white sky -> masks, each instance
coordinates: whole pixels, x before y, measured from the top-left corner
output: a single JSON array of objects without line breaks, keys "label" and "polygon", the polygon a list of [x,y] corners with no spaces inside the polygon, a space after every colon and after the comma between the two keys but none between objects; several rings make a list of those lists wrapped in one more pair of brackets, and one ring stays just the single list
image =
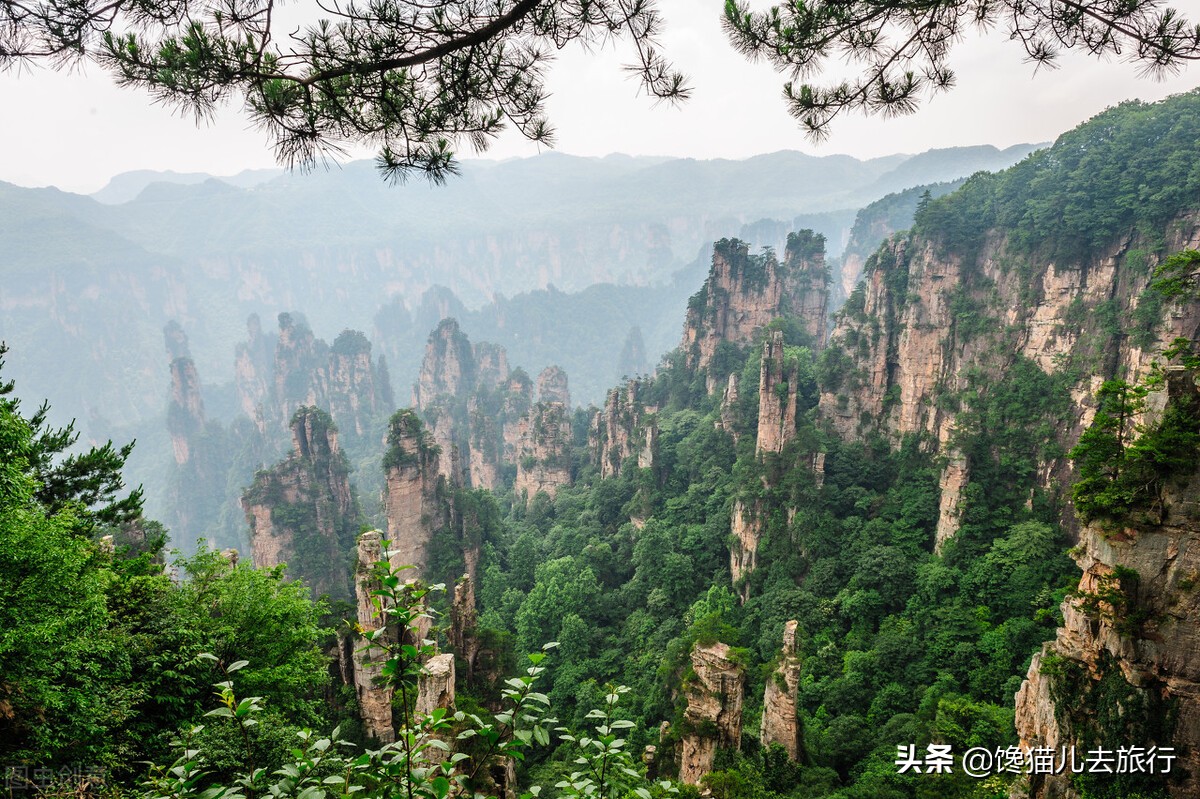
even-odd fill
[{"label": "white sky", "polygon": [[[548,111],[558,133],[558,151],[580,155],[632,154],[738,158],[788,148],[816,154],[846,153],[862,157],[956,145],[989,143],[1001,147],[1017,143],[1047,141],[1119,101],[1134,98],[1153,100],[1200,85],[1200,72],[1194,69],[1160,82],[1139,76],[1137,65],[1102,62],[1079,55],[1064,55],[1060,69],[1035,75],[1018,44],[995,31],[986,38],[971,37],[957,46],[949,60],[958,77],[958,86],[926,103],[916,115],[891,120],[850,116],[836,122],[830,138],[820,146],[809,143],[786,112],[780,90],[785,79],[766,66],[750,64],[730,49],[719,24],[721,0],[658,0],[666,21],[662,49],[690,76],[695,96],[681,108],[654,105],[620,67],[630,57],[620,48],[590,54],[568,48],[551,69]],[[231,107],[205,126],[152,103],[143,92],[117,88],[97,69],[67,75],[41,69],[0,76],[0,179],[28,186],[52,185],[84,194],[101,188],[113,174],[136,169],[197,171],[226,176],[248,168],[275,166],[268,141]],[[505,136],[485,154],[490,158],[533,155],[538,149],[516,136]],[[1188,0],[1177,5],[1195,19],[1200,0]]]}]

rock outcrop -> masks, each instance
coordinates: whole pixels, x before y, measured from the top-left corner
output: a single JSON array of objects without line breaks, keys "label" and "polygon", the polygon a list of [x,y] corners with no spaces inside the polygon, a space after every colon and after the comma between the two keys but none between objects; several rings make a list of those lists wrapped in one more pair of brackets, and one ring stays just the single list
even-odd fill
[{"label": "rock outcrop", "polygon": [[[477,631],[477,615],[474,585],[475,581],[469,572],[462,576],[454,586],[453,598],[450,610],[450,629],[448,635],[451,645],[456,653],[464,660],[466,667],[466,677],[469,682],[473,680],[475,665],[481,649],[481,644]],[[468,563],[469,569],[472,564]]]},{"label": "rock outcrop", "polygon": [[247,320],[247,341],[238,343],[235,353],[235,385],[240,409],[249,419],[253,420],[261,433],[265,432],[266,416],[270,412],[271,386],[273,382],[275,340],[263,333],[258,315],[253,313]]},{"label": "rock outcrop", "polygon": [[686,729],[680,742],[679,757],[679,780],[696,786],[702,777],[712,770],[717,748],[740,748],[744,686],[744,667],[730,656],[730,647],[720,642],[709,645],[695,644],[691,653],[691,661],[694,677],[684,682],[683,690],[687,703],[684,719]]},{"label": "rock outcrop", "polygon": [[171,323],[164,330],[164,341],[169,357],[170,386],[167,403],[166,425],[170,437],[173,457],[167,468],[167,514],[163,521],[167,523],[176,541],[188,548],[203,536],[213,548],[245,546],[240,531],[228,522],[231,502],[226,491],[226,477],[232,458],[229,431],[217,421],[206,417],[204,394],[198,370],[190,355],[187,338],[180,325]]},{"label": "rock outcrop", "polygon": [[440,451],[438,462],[439,473],[453,483],[464,482],[463,465],[470,460],[467,441],[469,432],[459,413],[475,386],[476,368],[474,353],[471,344],[454,319],[443,319],[429,337],[418,380],[413,389],[413,406],[427,423],[428,429]]},{"label": "rock outcrop", "polygon": [[329,414],[317,408],[300,408],[291,420],[292,452],[283,462],[256,475],[253,485],[244,493],[241,501],[250,529],[251,557],[256,568],[270,568],[287,562],[290,577],[304,581],[317,597],[325,593],[335,599],[348,599],[352,594],[350,580],[355,535],[360,525],[360,513],[349,482],[349,468],[338,441],[338,432]]},{"label": "rock outcrop", "polygon": [[324,341],[316,338],[303,315],[291,313],[281,313],[278,317],[279,328],[275,356],[274,394],[279,418],[287,421],[301,406],[328,407],[327,387],[323,367],[328,363],[329,347]]},{"label": "rock outcrop", "polygon": [[[353,679],[365,734],[385,744],[396,739],[392,716],[393,688],[382,679],[383,659],[379,650],[368,651],[357,645],[352,649]],[[361,534],[357,544],[355,580],[356,609],[358,622],[365,634],[378,630],[382,622],[373,604],[373,593],[381,587],[374,570],[375,564],[383,560],[382,534],[378,529]]]},{"label": "rock outcrop", "polygon": [[623,464],[634,457],[640,468],[650,468],[654,464],[657,435],[656,406],[646,402],[644,397],[650,387],[649,381],[636,379],[628,382],[622,387],[611,389],[607,395],[604,409],[597,412],[593,418],[589,435],[589,445],[594,462],[599,464],[601,477],[609,477],[619,474]]},{"label": "rock outcrop", "polygon": [[528,501],[541,491],[552,497],[560,487],[571,483],[571,437],[570,398],[567,375],[560,367],[552,366],[542,372],[538,379],[539,402],[532,406],[519,422],[516,455],[517,470],[514,491],[517,496],[525,496]]},{"label": "rock outcrop", "polygon": [[372,360],[370,343],[361,332],[344,330],[331,346],[314,335],[302,314],[283,313],[278,316],[279,330],[275,342],[273,360],[267,353],[269,339],[261,334],[256,316],[248,321],[249,340],[238,346],[235,376],[239,402],[243,411],[269,435],[278,427],[286,427],[297,410],[302,407],[317,407],[329,412],[346,440],[352,443],[364,442],[378,435],[378,427],[394,405],[391,388],[383,365]]},{"label": "rock outcrop", "polygon": [[167,417],[168,431],[170,435],[176,466],[185,466],[192,460],[194,439],[204,431],[206,420],[199,375],[191,357],[178,357],[170,362],[171,383]]},{"label": "rock outcrop", "polygon": [[444,481],[438,469],[439,449],[413,410],[402,410],[394,414],[389,424],[386,453],[384,457],[385,481],[384,508],[387,525],[387,537],[390,542],[390,559],[394,566],[411,566],[415,568],[402,573],[406,581],[426,576],[430,543],[435,533],[445,527],[447,510],[444,498]]},{"label": "rock outcrop", "polygon": [[539,402],[546,404],[558,404],[569,410],[571,405],[568,377],[565,371],[557,366],[549,366],[542,371],[537,380]]},{"label": "rock outcrop", "polygon": [[532,407],[519,426],[519,442],[517,452],[517,471],[513,489],[517,496],[524,496],[528,502],[541,491],[553,498],[559,487],[571,484],[571,424],[568,410],[561,402],[539,402]]},{"label": "rock outcrop", "polygon": [[437,709],[452,710],[455,702],[455,655],[444,653],[432,656],[424,665],[418,679],[417,695],[414,710],[417,718],[427,716]]},{"label": "rock outcrop", "polygon": [[646,348],[640,328],[635,325],[630,330],[623,344],[618,360],[618,373],[625,377],[634,377],[649,373],[651,369],[650,364],[647,358]]},{"label": "rock outcrop", "polygon": [[374,430],[373,423],[383,415],[392,411],[393,405],[390,386],[380,374],[380,368],[372,360],[370,343],[362,333],[345,329],[334,341],[329,354],[325,382],[328,393],[329,411],[346,435],[365,440]]},{"label": "rock outcrop", "polygon": [[[937,535],[939,548],[957,532],[962,492],[973,466],[955,444],[962,406],[953,399],[1000,384],[1017,359],[1031,362],[1048,375],[1060,374],[1078,365],[1082,374],[1093,374],[1098,360],[1104,362],[1106,374],[1144,375],[1151,359],[1178,336],[1192,337],[1200,322],[1200,308],[1195,304],[1173,310],[1142,348],[1126,340],[1119,346],[1102,324],[1103,312],[1130,319],[1154,270],[1142,257],[1153,249],[1131,233],[1079,264],[1042,263],[1037,268],[1017,269],[1008,238],[992,234],[969,259],[917,235],[895,239],[868,260],[864,280],[840,312],[826,359],[837,367],[821,388],[819,411],[826,424],[843,438],[854,439],[879,430],[897,441],[914,434],[945,458]],[[1059,449],[1069,449],[1093,418],[1095,391],[1103,376],[1084,379],[1070,389],[1068,417],[1056,425]],[[1166,227],[1166,253],[1200,245],[1200,223],[1194,214],[1177,219]],[[1070,483],[1069,462],[1060,458],[1038,465],[1038,483],[1046,490]]]},{"label": "rock outcrop", "polygon": [[460,329],[456,319],[448,318],[442,320],[429,337],[418,380],[413,389],[413,405],[419,410],[429,409],[440,397],[461,395],[475,385],[476,368],[474,351],[467,337]]},{"label": "rock outcrop", "polygon": [[566,372],[557,367],[548,367],[538,378],[539,407],[533,407],[533,383],[521,368],[510,371],[505,348],[485,342],[472,345],[453,319],[444,319],[431,335],[413,396],[416,407],[441,451],[438,471],[452,483],[497,490],[515,473],[516,490],[532,496],[540,490],[551,492],[570,481],[570,397]]},{"label": "rock outcrop", "polygon": [[761,454],[767,452],[780,453],[787,442],[794,438],[796,432],[798,368],[794,363],[789,370],[785,363],[783,331],[773,331],[770,337],[764,342],[760,369],[758,430],[756,442],[756,453]]},{"label": "rock outcrop", "polygon": [[[1022,746],[1085,749],[1084,736],[1100,744],[1174,747],[1173,780],[1166,785],[1173,798],[1200,796],[1200,499],[1200,474],[1181,485],[1169,486],[1156,521],[1153,513],[1139,519],[1137,526],[1110,530],[1093,524],[1082,529],[1079,546],[1071,552],[1083,573],[1075,594],[1062,605],[1064,624],[1032,662],[1016,699],[1016,723]],[[1032,776],[1028,795],[1036,799],[1078,798],[1067,774]],[[1193,411],[1200,406],[1200,392],[1190,375],[1175,373],[1166,381],[1170,402],[1187,402]],[[1094,726],[1099,718],[1122,728],[1106,732],[1123,736],[1121,740],[1109,740]],[[1141,736],[1136,740],[1124,740],[1129,730]]]},{"label": "rock outcrop", "polygon": [[784,259],[781,263],[771,251],[752,256],[747,243],[726,238],[715,244],[711,269],[703,288],[689,300],[682,345],[689,368],[706,372],[709,393],[725,382],[728,374],[725,364],[719,362],[715,371],[710,368],[721,345],[745,346],[754,340],[755,334],[777,317],[796,317],[815,348],[821,348],[825,339],[829,276],[824,263],[824,238],[808,230],[789,235]]},{"label": "rock outcrop", "polygon": [[716,427],[730,434],[736,444],[739,438],[739,432],[737,428],[737,409],[739,398],[739,377],[737,373],[731,373],[728,378],[727,384],[722,397],[720,414],[716,422]]},{"label": "rock outcrop", "polygon": [[803,743],[797,715],[797,702],[801,671],[796,638],[798,621],[792,620],[785,623],[779,663],[766,681],[763,703],[763,712],[760,730],[760,739],[764,747],[777,744],[783,747],[792,761],[799,761]]},{"label": "rock outcrop", "polygon": [[734,503],[731,516],[730,567],[733,585],[743,603],[749,599],[750,590],[746,578],[757,568],[758,556],[758,546],[762,536],[761,504],[756,502],[748,506],[739,498]]}]

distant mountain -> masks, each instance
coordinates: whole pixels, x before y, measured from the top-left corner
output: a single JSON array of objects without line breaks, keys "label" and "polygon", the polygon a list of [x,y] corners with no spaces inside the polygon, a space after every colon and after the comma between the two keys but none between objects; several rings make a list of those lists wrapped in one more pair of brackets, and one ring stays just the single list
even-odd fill
[{"label": "distant mountain", "polygon": [[[205,173],[181,173],[172,171],[136,170],[116,175],[101,189],[89,195],[97,201],[106,204],[121,204],[134,199],[148,186],[158,183],[193,185],[202,183],[214,177]],[[221,181],[240,188],[250,188],[284,174],[283,169],[253,169],[242,171],[235,175],[216,178]]]},{"label": "distant mountain", "polygon": [[[54,396],[58,421],[78,417],[85,436],[163,441],[160,429],[169,375],[160,331],[172,319],[187,332],[212,416],[231,408],[234,350],[252,313],[269,322],[282,311],[304,311],[317,335],[331,341],[346,327],[372,334],[377,351],[389,353],[391,381],[401,402],[407,397],[425,339],[443,311],[454,311],[471,337],[506,345],[514,365],[535,369],[557,362],[569,371],[577,402],[594,402],[621,377],[617,354],[635,326],[643,337],[650,365],[677,340],[683,305],[704,279],[712,241],[731,235],[780,250],[788,232],[807,226],[826,236],[831,256],[846,245],[857,209],[882,196],[892,183],[960,177],[1019,158],[1023,151],[976,147],[871,159],[779,152],[739,161],[629,157],[583,158],[556,153],[505,161],[468,161],[446,186],[386,185],[369,160],[304,175],[262,169],[220,179],[198,174],[141,172],[121,174],[93,197],[0,184],[0,336],[13,347],[8,366],[29,403]],[[434,286],[444,286],[428,304],[421,299]],[[147,473],[161,459],[146,451]]]},{"label": "distant mountain", "polygon": [[990,145],[936,149],[906,159],[866,189],[877,198],[919,185],[949,182],[968,177],[978,171],[995,172],[1016,164],[1034,151],[1050,146],[1050,142],[1038,144],[1018,144],[1002,150]]}]

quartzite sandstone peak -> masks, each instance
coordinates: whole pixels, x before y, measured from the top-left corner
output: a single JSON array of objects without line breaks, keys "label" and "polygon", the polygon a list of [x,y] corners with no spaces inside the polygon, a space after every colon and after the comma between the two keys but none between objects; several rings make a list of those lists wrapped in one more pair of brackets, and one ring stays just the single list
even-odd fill
[{"label": "quartzite sandstone peak", "polygon": [[290,577],[304,581],[316,595],[327,594],[336,599],[348,599],[352,593],[350,584],[351,552],[360,521],[357,503],[352,492],[346,459],[339,446],[337,430],[328,414],[317,408],[306,407],[298,410],[292,420],[292,450],[286,460],[272,468],[258,473],[253,484],[243,495],[242,504],[250,530],[251,556],[256,567],[267,569],[287,562]]},{"label": "quartzite sandstone peak", "polygon": [[722,344],[740,346],[750,344],[757,333],[779,317],[794,317],[816,348],[821,348],[825,339],[829,276],[824,261],[824,238],[807,230],[789,234],[783,262],[771,251],[751,255],[748,244],[735,239],[723,239],[715,244],[709,276],[701,290],[689,300],[682,344],[688,366],[708,373],[708,389],[710,393],[726,380],[727,373],[715,374],[710,368]]},{"label": "quartzite sandstone peak", "polygon": [[[1197,501],[1200,477],[1195,475],[1167,488],[1158,519],[1143,519],[1137,526],[1111,529],[1097,523],[1083,527],[1073,556],[1083,572],[1076,593],[1062,604],[1063,622],[1056,638],[1035,655],[1016,699],[1016,723],[1022,746],[1086,749],[1085,729],[1096,722],[1095,706],[1102,701],[1117,702],[1122,721],[1147,740],[1097,740],[1093,730],[1092,744],[1174,747],[1177,758],[1171,769],[1179,777],[1169,785],[1172,798],[1200,795],[1200,590],[1200,505]],[[1175,403],[1200,404],[1200,389],[1186,371],[1169,374],[1165,388],[1150,397],[1152,407]],[[1034,776],[1028,794],[1035,799],[1079,798],[1068,774]]]}]

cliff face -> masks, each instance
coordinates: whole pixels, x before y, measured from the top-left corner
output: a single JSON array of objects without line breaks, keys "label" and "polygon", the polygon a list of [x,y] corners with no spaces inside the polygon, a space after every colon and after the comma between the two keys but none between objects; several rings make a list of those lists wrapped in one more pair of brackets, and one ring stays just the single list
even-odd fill
[{"label": "cliff face", "polygon": [[304,406],[326,407],[328,403],[325,376],[321,367],[327,362],[329,351],[328,345],[316,338],[307,323],[302,316],[282,312],[278,318],[279,328],[275,356],[275,395],[281,419],[290,419],[297,409]]},{"label": "cliff face", "polygon": [[708,389],[710,393],[727,378],[725,367],[718,358],[715,370],[711,368],[721,345],[743,346],[750,343],[758,331],[780,316],[794,316],[817,349],[824,344],[829,277],[824,263],[824,238],[809,231],[790,234],[782,264],[772,252],[751,256],[747,243],[726,239],[715,243],[711,270],[703,288],[689,300],[682,345],[688,367],[708,373]]},{"label": "cliff face", "polygon": [[[365,733],[384,744],[396,739],[392,716],[392,688],[382,677],[383,662],[377,650],[369,653],[361,646],[354,646],[352,651],[353,679]],[[379,590],[380,584],[374,573],[374,564],[383,560],[382,540],[384,536],[379,530],[374,530],[361,534],[356,547],[355,589],[357,619],[364,632],[369,633],[378,629],[381,621],[373,605],[373,592]]]},{"label": "cliff face", "polygon": [[170,364],[171,383],[168,410],[168,426],[176,465],[183,466],[191,461],[194,438],[205,429],[205,415],[199,377],[194,363],[190,357],[176,357]]},{"label": "cliff face", "polygon": [[315,337],[302,314],[279,314],[279,329],[272,362],[265,357],[267,339],[259,333],[256,317],[248,322],[249,340],[238,347],[236,378],[240,405],[251,419],[266,419],[259,425],[274,429],[278,424],[287,425],[299,407],[318,407],[330,413],[345,438],[352,443],[367,441],[375,435],[379,421],[392,410],[393,401],[385,370],[372,359],[370,344],[362,333],[349,330],[342,331],[331,346]]},{"label": "cliff face", "polygon": [[277,345],[273,339],[263,334],[260,320],[256,313],[247,318],[248,340],[237,345],[235,359],[235,384],[240,409],[249,419],[254,420],[260,432],[265,432],[265,419],[270,401],[270,384],[273,380],[274,359],[273,352]]},{"label": "cliff face", "polygon": [[539,492],[544,492],[552,498],[558,488],[571,482],[571,444],[570,397],[567,375],[560,367],[553,366],[545,369],[538,377],[539,402],[532,406],[519,423],[516,455],[517,471],[514,489],[516,494],[530,500]]},{"label": "cliff face", "polygon": [[557,366],[549,366],[540,373],[537,382],[539,401],[544,404],[559,404],[568,410],[571,406],[571,402],[568,377],[565,371]]},{"label": "cliff face", "polygon": [[169,367],[170,379],[166,422],[171,441],[173,458],[167,469],[167,511],[163,520],[168,524],[175,540],[187,548],[203,535],[216,547],[241,546],[240,538],[227,522],[230,501],[226,494],[226,474],[232,448],[232,434],[217,421],[207,418],[201,380],[196,366],[190,355],[187,337],[179,325],[171,323],[163,330],[166,349],[171,359]]},{"label": "cliff face", "polygon": [[[1173,798],[1200,795],[1200,700],[1200,559],[1200,476],[1194,475],[1184,483],[1167,488],[1159,513],[1139,517],[1139,526],[1113,530],[1094,525],[1082,528],[1079,546],[1071,552],[1083,572],[1076,593],[1062,605],[1064,622],[1057,635],[1034,659],[1016,700],[1016,725],[1023,746],[1074,747],[1081,750],[1097,745],[1174,746],[1177,758],[1171,769],[1178,777],[1168,785]],[[1078,796],[1067,775],[1034,776],[1029,795],[1036,798]],[[1186,372],[1166,382],[1170,402],[1196,404],[1200,389]],[[1121,725],[1129,740],[1111,741],[1098,738],[1092,726],[1098,717]]]},{"label": "cliff face", "polygon": [[774,331],[769,339],[764,342],[760,369],[758,430],[756,444],[756,453],[781,452],[785,444],[796,435],[797,394],[798,379],[795,365],[788,371],[785,367],[783,331]]},{"label": "cliff face", "polygon": [[722,430],[730,435],[735,445],[739,439],[739,433],[737,429],[737,407],[739,396],[739,376],[735,373],[730,373],[722,398],[720,416],[716,423],[717,428]]},{"label": "cliff face", "polygon": [[764,747],[777,743],[784,748],[791,760],[798,762],[803,745],[800,727],[797,717],[797,701],[801,672],[801,665],[797,654],[799,650],[796,640],[798,621],[792,620],[785,623],[779,663],[767,680],[764,694],[760,738]]},{"label": "cliff face", "polygon": [[534,404],[533,383],[523,369],[510,370],[505,348],[482,341],[472,345],[453,319],[444,319],[430,336],[419,378],[413,392],[415,404],[441,452],[438,471],[452,483],[469,485],[475,488],[498,489],[515,474],[514,488],[532,498],[540,489],[552,495],[557,487],[570,483],[570,394],[566,372],[555,365],[544,370],[537,380],[538,403]]},{"label": "cliff face", "polygon": [[749,586],[745,579],[758,567],[758,546],[762,536],[761,503],[755,502],[748,506],[739,498],[734,502],[731,519],[730,566],[732,581],[742,602],[749,600]]},{"label": "cliff face", "polygon": [[358,439],[363,439],[373,432],[372,424],[377,418],[391,411],[390,389],[376,364],[372,361],[370,344],[361,332],[345,330],[336,338],[331,348],[325,372],[325,382],[328,391],[329,411],[347,433]]},{"label": "cliff face", "polygon": [[684,716],[686,731],[680,745],[679,781],[695,785],[712,769],[717,748],[740,748],[744,686],[744,668],[730,657],[730,648],[721,642],[705,646],[698,644],[692,650],[691,661],[695,677],[685,683],[684,690],[687,706]]},{"label": "cliff face", "polygon": [[528,501],[541,491],[553,497],[559,487],[571,483],[571,460],[570,456],[571,426],[567,408],[560,402],[539,402],[531,408],[519,427],[520,442],[517,451],[517,470],[514,491],[518,496],[524,495]]},{"label": "cliff face", "polygon": [[428,548],[434,534],[446,526],[446,504],[443,500],[444,484],[438,470],[438,450],[431,435],[427,432],[414,412],[406,410],[396,413],[391,420],[387,440],[388,450],[384,458],[385,486],[384,506],[387,523],[387,537],[390,542],[390,561],[397,566],[406,565],[416,567],[403,573],[404,579],[415,579],[425,576],[428,560]]},{"label": "cliff face", "polygon": [[658,407],[645,403],[644,396],[649,386],[648,381],[635,379],[618,388],[608,391],[604,409],[593,416],[589,436],[589,445],[593,461],[599,464],[601,477],[609,477],[619,474],[623,463],[634,458],[640,468],[650,468],[654,462],[657,431],[656,413]]},{"label": "cliff face", "polygon": [[[1143,375],[1153,357],[1178,336],[1192,337],[1200,320],[1196,306],[1173,310],[1141,348],[1126,338],[1118,346],[1104,319],[1132,319],[1154,267],[1146,261],[1154,247],[1129,234],[1079,263],[1059,265],[1035,260],[1018,252],[1004,235],[991,234],[972,258],[944,251],[934,241],[918,236],[891,241],[868,261],[865,278],[839,314],[826,358],[837,365],[821,388],[820,415],[834,432],[849,440],[877,430],[897,441],[909,434],[923,436],[931,448],[945,456],[937,538],[939,548],[957,532],[962,490],[971,476],[971,459],[957,447],[957,429],[972,399],[1001,382],[1018,361],[1030,362],[1049,376],[1089,375],[1070,384],[1066,416],[1057,426],[1060,445],[1068,449],[1094,416],[1094,394],[1105,374]],[[1165,253],[1195,247],[1200,240],[1200,225],[1195,214],[1176,219],[1165,231]],[[1038,482],[1044,488],[1070,483],[1069,464],[1061,456],[1038,465]]]},{"label": "cliff face", "polygon": [[430,409],[438,398],[447,395],[456,396],[475,386],[476,369],[474,354],[471,344],[454,319],[443,319],[430,335],[418,379],[413,389],[413,405],[420,410]]},{"label": "cliff face", "polygon": [[292,451],[285,461],[256,475],[253,485],[243,494],[242,505],[250,530],[251,556],[256,567],[269,568],[287,562],[290,576],[302,580],[312,588],[314,595],[328,594],[335,599],[349,598],[351,594],[350,578],[352,550],[361,515],[349,483],[349,469],[338,442],[337,430],[328,414],[316,408],[301,408],[292,419]]}]

